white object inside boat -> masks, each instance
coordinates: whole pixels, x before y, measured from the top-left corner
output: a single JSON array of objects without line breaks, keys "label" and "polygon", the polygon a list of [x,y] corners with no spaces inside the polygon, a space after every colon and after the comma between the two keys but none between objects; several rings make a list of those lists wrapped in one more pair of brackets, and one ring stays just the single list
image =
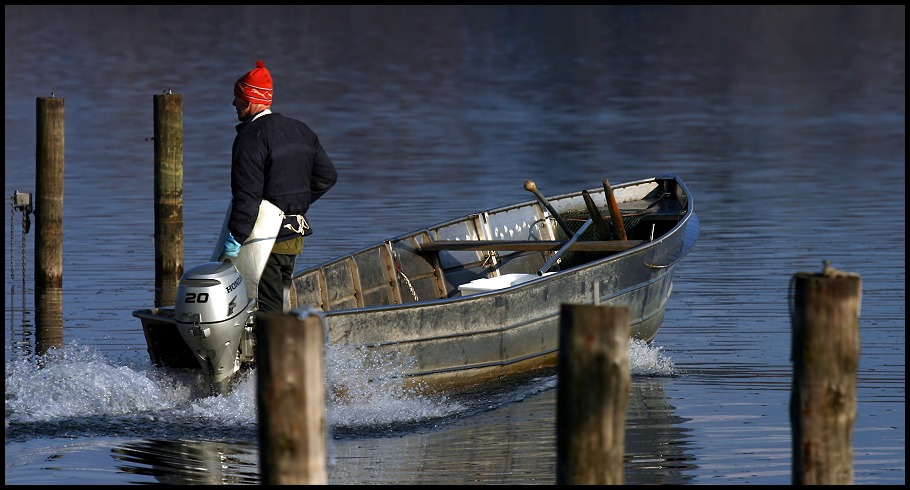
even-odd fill
[{"label": "white object inside boat", "polygon": [[[489,278],[476,279],[458,287],[463,296],[501,289],[516,285],[541,277],[536,274],[527,274],[513,273]],[[544,276],[554,273],[552,272],[547,272]]]}]

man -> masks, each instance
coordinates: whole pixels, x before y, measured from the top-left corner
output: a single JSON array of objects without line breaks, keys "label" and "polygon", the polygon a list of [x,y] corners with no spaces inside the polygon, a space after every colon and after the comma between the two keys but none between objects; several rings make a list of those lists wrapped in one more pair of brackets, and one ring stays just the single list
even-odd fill
[{"label": "man", "polygon": [[256,67],[235,82],[233,104],[240,122],[232,148],[231,186],[232,194],[232,207],[228,224],[228,236],[224,244],[225,256],[236,257],[241,245],[250,235],[257,220],[261,201],[267,200],[282,210],[285,216],[259,282],[258,301],[260,311],[282,312],[287,306],[284,302],[285,292],[290,290],[297,255],[302,252],[304,236],[312,233],[304,216],[310,205],[325,194],[337,181],[337,173],[333,163],[324,150],[314,132],[303,122],[271,111],[273,89],[272,78],[263,61],[257,61]]}]

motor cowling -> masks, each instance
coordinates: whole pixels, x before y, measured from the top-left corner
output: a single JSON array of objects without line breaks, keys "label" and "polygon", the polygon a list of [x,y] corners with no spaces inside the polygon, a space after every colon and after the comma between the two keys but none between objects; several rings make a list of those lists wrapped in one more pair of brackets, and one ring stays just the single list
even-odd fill
[{"label": "motor cowling", "polygon": [[251,336],[253,314],[257,299],[248,297],[245,281],[235,266],[226,262],[207,262],[185,272],[178,285],[175,309],[176,324],[179,332],[209,377],[217,392],[225,390],[233,374],[241,368],[238,350],[243,339]]}]

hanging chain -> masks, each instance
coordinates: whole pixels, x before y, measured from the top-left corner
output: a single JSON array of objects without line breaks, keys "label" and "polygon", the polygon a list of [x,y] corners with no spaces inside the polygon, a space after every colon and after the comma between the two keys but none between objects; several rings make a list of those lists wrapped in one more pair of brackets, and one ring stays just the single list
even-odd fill
[{"label": "hanging chain", "polygon": [[398,269],[398,273],[403,279],[406,283],[415,301],[419,301],[416,291],[412,285],[409,279],[404,273],[403,271],[399,270]]},{"label": "hanging chain", "polygon": [[398,253],[393,250],[392,245],[390,241],[386,241],[385,244],[393,262],[395,270],[398,276],[404,280],[408,287],[415,301],[419,301],[416,291],[412,285],[409,279],[402,270]]},{"label": "hanging chain", "polygon": [[19,211],[23,212],[22,223],[21,248],[21,272],[22,286],[21,293],[22,303],[20,312],[24,318],[26,307],[26,237],[30,228],[30,214],[33,209],[31,193],[22,193],[16,190],[11,197],[10,218],[10,259],[11,289],[10,311],[11,313],[10,324],[12,329],[15,323],[14,318],[14,309],[16,283],[14,259],[15,237],[14,217],[15,211]]}]

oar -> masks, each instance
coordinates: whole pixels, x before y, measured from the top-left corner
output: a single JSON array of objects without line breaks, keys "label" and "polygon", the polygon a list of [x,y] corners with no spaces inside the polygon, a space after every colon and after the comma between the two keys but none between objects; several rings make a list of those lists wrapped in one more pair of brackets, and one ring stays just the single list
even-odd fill
[{"label": "oar", "polygon": [[574,234],[568,226],[556,211],[549,203],[546,199],[538,190],[535,183],[531,180],[527,180],[524,185],[524,188],[534,194],[538,200],[549,212],[555,219],[565,233],[570,239]]},{"label": "oar", "polygon": [[615,200],[612,189],[608,180],[604,178],[603,184],[611,218],[615,230],[617,234],[616,238],[620,240],[627,240],[627,237],[621,213]]},{"label": "oar", "polygon": [[567,251],[571,248],[571,247],[593,222],[593,218],[588,218],[575,235],[570,238],[537,272],[537,276],[543,276],[544,273],[553,266],[558,259]]},{"label": "oar", "polygon": [[610,235],[602,216],[599,210],[587,190],[583,190],[582,193],[587,208],[590,215],[594,220],[594,225],[601,240],[610,240]]}]

